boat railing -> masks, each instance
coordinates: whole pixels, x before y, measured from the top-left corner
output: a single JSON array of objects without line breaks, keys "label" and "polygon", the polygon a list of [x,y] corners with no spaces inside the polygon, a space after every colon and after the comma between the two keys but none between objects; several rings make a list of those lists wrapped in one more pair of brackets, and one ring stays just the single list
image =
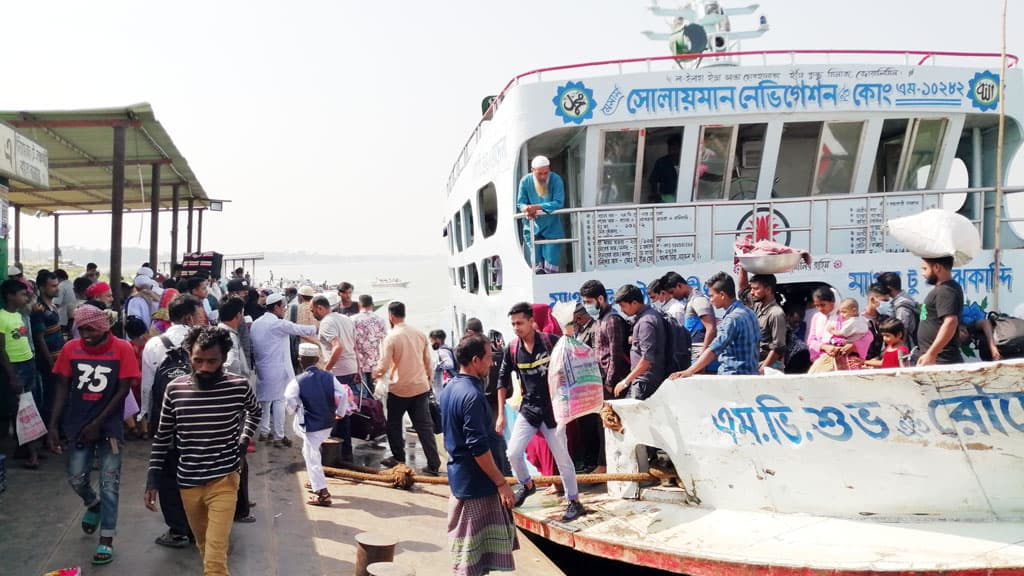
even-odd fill
[{"label": "boat railing", "polygon": [[[972,188],[785,198],[763,200],[614,205],[567,208],[551,213],[563,218],[567,234],[558,239],[537,238],[533,226],[527,226],[532,246],[558,245],[570,247],[572,257],[561,272],[582,272],[606,269],[641,268],[657,265],[669,265],[732,259],[734,241],[745,234],[753,240],[771,239],[779,235],[806,234],[807,245],[792,244],[816,254],[833,256],[849,254],[900,252],[905,251],[889,239],[884,226],[889,219],[943,206],[943,197],[955,202],[957,196],[963,195],[956,210],[967,217],[979,231],[983,239],[990,238],[993,232],[988,226],[995,187]],[[723,224],[724,212],[767,216],[770,220],[778,213],[802,211],[806,214],[806,225],[772,224],[769,238],[755,226],[752,230],[738,229],[734,217]],[[658,219],[680,214],[680,209],[689,211],[694,222],[691,230],[658,230]],[[661,253],[659,248],[666,240],[687,239],[694,250],[689,254],[671,250]],[[857,209],[858,221],[832,221],[835,208]],[[1024,215],[1001,217],[997,230],[1007,224],[1024,222]],[[616,258],[601,254],[601,250],[608,250],[607,242],[619,243],[612,251],[629,252]],[[847,232],[858,235],[855,248],[847,235],[845,245],[835,237]],[[1007,187],[1002,191],[1008,196],[1024,193],[1024,187]],[[532,269],[536,267],[536,250],[530,250],[526,258]],[[526,219],[525,212],[514,215],[517,221]],[[697,221],[708,222],[704,229],[698,228]]]},{"label": "boat railing", "polygon": [[[774,50],[744,51],[673,55],[605,60],[538,68],[514,76],[492,100],[460,152],[448,178],[446,193],[450,193],[467,162],[469,156],[479,139],[483,122],[493,117],[509,90],[528,80],[540,82],[547,73],[583,71],[583,77],[590,77],[609,67],[614,67],[618,74],[622,74],[627,66],[638,65],[647,72],[653,71],[656,66],[662,63],[670,64],[707,59],[719,60],[743,57],[759,57],[763,66],[774,64],[796,64],[798,58],[823,57],[825,64],[834,64],[833,59],[852,56],[891,57],[902,60],[903,65],[938,65],[939,58],[960,60],[983,59],[1002,59],[1002,53],[981,52],[898,50],[802,49],[792,50]],[[1007,53],[1007,66],[1012,69],[1018,65],[1018,56]],[[782,62],[768,61],[781,58]]]}]

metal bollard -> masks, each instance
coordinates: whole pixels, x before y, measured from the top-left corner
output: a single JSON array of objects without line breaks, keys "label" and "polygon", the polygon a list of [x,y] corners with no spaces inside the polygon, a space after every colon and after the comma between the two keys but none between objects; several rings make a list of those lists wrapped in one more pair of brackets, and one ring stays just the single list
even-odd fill
[{"label": "metal bollard", "polygon": [[369,576],[415,576],[415,571],[411,568],[391,562],[378,562],[369,565],[367,568]]},{"label": "metal bollard", "polygon": [[393,561],[395,548],[398,541],[395,537],[386,534],[369,532],[364,532],[355,536],[357,550],[355,576],[371,576],[367,570],[369,565],[376,563],[389,563]]}]

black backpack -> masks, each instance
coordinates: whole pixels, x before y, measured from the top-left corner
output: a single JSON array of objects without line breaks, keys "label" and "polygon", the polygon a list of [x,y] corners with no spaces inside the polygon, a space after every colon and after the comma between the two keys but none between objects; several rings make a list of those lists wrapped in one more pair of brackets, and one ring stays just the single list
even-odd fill
[{"label": "black backpack", "polygon": [[992,329],[994,343],[1004,358],[1014,358],[1024,356],[1024,320],[1004,314],[991,312],[988,316]]},{"label": "black backpack", "polygon": [[659,311],[662,319],[666,338],[665,348],[666,366],[668,374],[689,368],[691,364],[691,350],[692,344],[690,332],[679,324],[675,318],[663,311]]},{"label": "black backpack", "polygon": [[183,346],[175,346],[167,336],[161,335],[160,340],[167,351],[165,358],[157,368],[155,373],[151,397],[150,415],[151,429],[154,433],[159,427],[159,421],[163,405],[166,388],[169,383],[181,376],[192,373],[189,354]]}]

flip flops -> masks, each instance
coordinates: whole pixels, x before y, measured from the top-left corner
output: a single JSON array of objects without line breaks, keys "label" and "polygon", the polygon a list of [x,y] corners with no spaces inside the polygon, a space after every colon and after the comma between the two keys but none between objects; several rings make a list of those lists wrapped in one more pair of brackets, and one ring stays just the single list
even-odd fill
[{"label": "flip flops", "polygon": [[101,565],[110,564],[113,560],[113,548],[107,545],[99,544],[96,549],[91,561],[93,565]]},{"label": "flip flops", "polygon": [[96,530],[100,521],[100,508],[99,504],[87,509],[87,510],[83,516],[81,523],[82,530],[86,534],[93,534]]},{"label": "flip flops", "polygon": [[316,493],[307,500],[308,505],[324,507],[330,507],[332,504],[331,495],[325,489],[324,491]]}]

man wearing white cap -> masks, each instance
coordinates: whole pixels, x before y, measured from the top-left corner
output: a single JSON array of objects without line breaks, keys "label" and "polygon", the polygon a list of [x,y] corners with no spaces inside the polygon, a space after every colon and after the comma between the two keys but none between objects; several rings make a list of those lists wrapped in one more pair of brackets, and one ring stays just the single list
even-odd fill
[{"label": "man wearing white cap", "polygon": [[129,297],[124,306],[125,316],[135,316],[142,320],[148,329],[151,323],[152,315],[158,308],[162,291],[152,277],[146,275],[143,271],[153,272],[144,266],[134,280],[135,293]]},{"label": "man wearing white cap", "polygon": [[315,494],[306,503],[318,506],[331,506],[331,501],[321,460],[320,446],[329,436],[336,417],[344,417],[347,406],[347,392],[332,374],[317,367],[320,357],[320,349],[318,345],[302,342],[299,347],[299,362],[303,372],[287,384],[284,395],[288,411],[295,415],[294,425],[296,433],[303,437],[303,455],[306,465],[310,490]]},{"label": "man wearing white cap", "polygon": [[550,171],[550,162],[546,156],[535,156],[531,163],[531,174],[526,175],[520,180],[517,198],[517,211],[526,213],[527,219],[523,224],[524,246],[528,256],[532,256],[535,273],[549,273],[558,272],[562,247],[562,244],[549,244],[533,247],[529,226],[533,226],[535,240],[556,240],[564,237],[560,217],[551,213],[564,207],[564,185],[560,176]]},{"label": "man wearing white cap", "polygon": [[266,313],[253,323],[251,333],[256,370],[259,380],[257,387],[257,398],[261,402],[262,414],[259,429],[259,439],[264,441],[270,438],[272,417],[274,430],[273,435],[276,446],[291,446],[291,440],[285,437],[284,428],[285,411],[284,392],[286,386],[295,376],[291,360],[289,336],[315,336],[317,328],[313,326],[302,326],[284,319],[286,303],[283,294],[275,292],[266,297]]}]

